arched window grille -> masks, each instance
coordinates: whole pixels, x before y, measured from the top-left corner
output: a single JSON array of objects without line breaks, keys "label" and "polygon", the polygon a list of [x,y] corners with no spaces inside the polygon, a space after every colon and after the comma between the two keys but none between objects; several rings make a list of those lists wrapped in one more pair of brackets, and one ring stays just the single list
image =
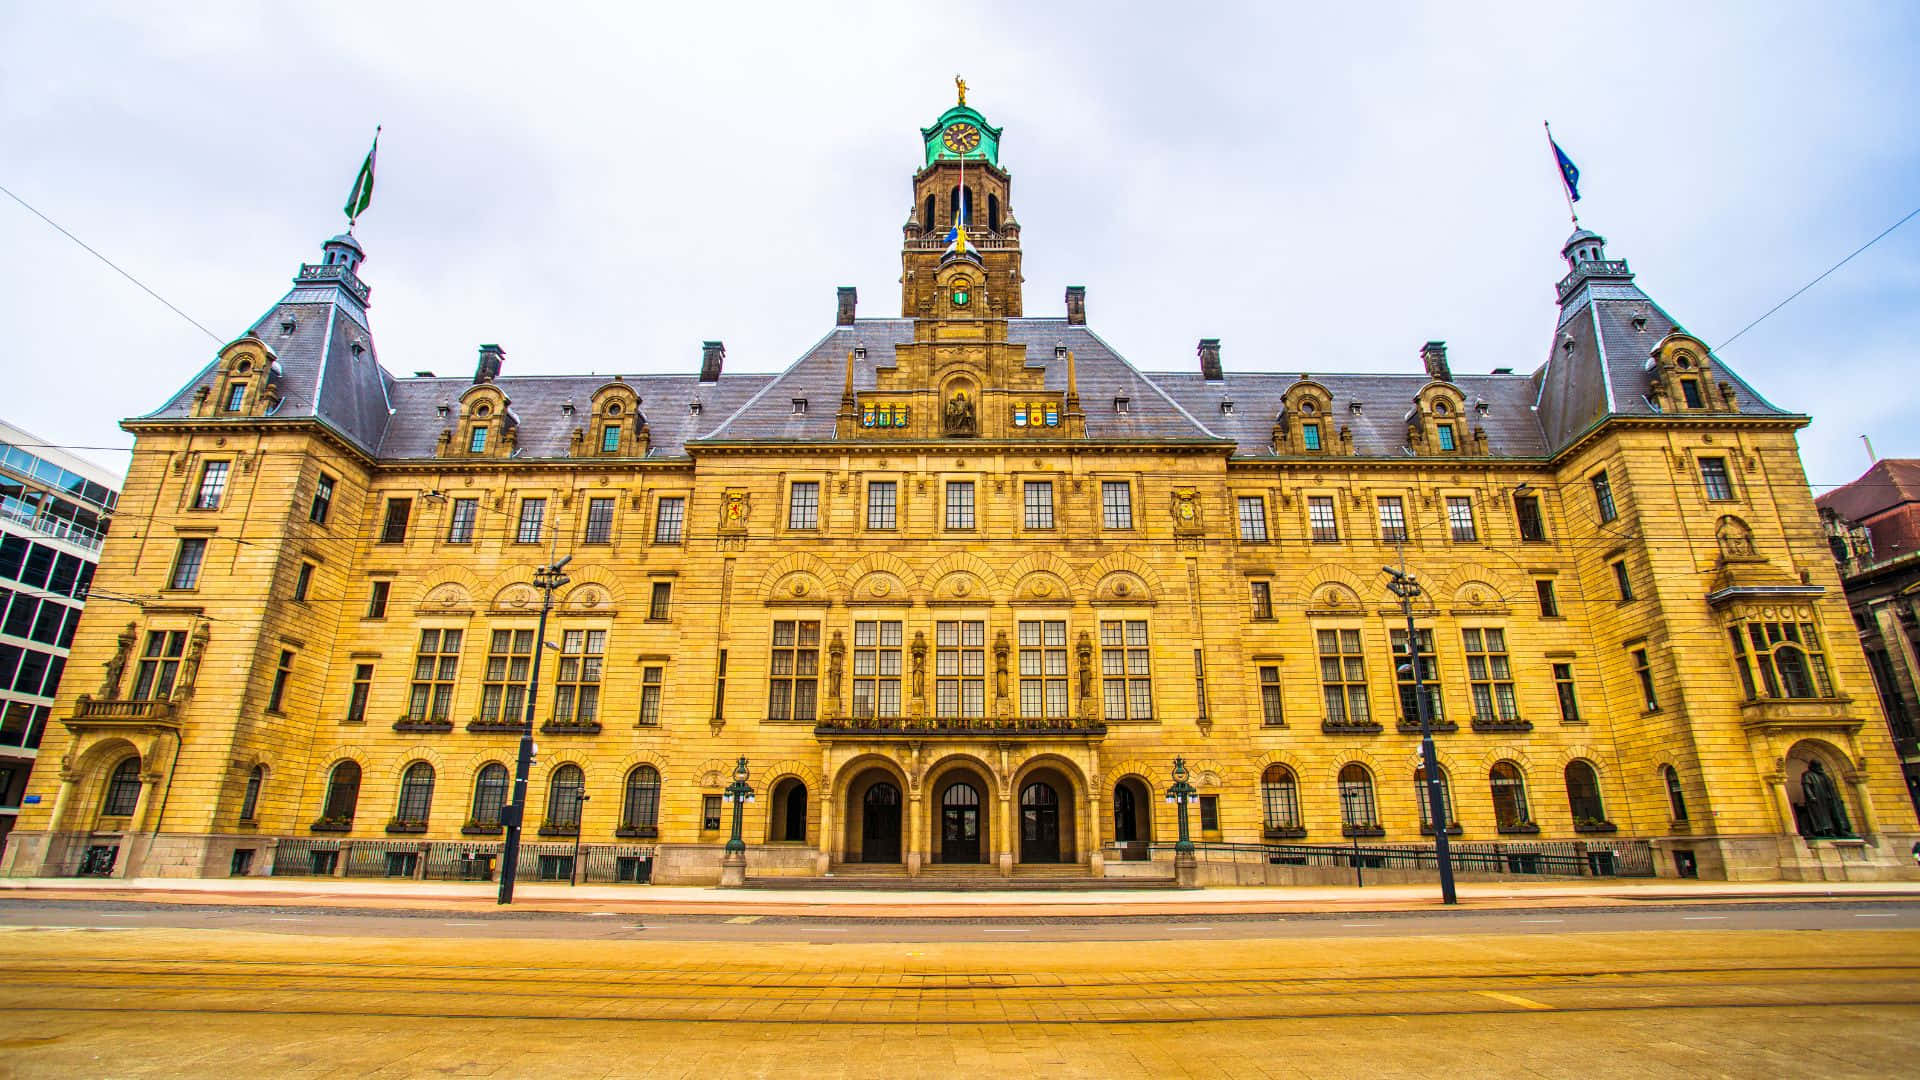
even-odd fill
[{"label": "arched window grille", "polygon": [[[1432,828],[1430,800],[1428,790],[1426,770],[1422,767],[1416,769],[1413,777],[1420,816],[1421,828],[1428,829]],[[1450,778],[1443,767],[1439,775],[1442,810],[1449,828],[1457,824],[1451,801]]]},{"label": "arched window grille", "polygon": [[1662,766],[1663,781],[1669,801],[1673,820],[1679,822],[1688,821],[1688,812],[1680,779],[1677,770],[1671,765]]},{"label": "arched window grille", "polygon": [[408,766],[403,775],[395,817],[399,822],[414,823],[424,823],[428,820],[435,778],[435,774],[431,765],[423,761],[417,761]]},{"label": "arched window grille", "polygon": [[258,802],[264,780],[265,772],[264,766],[256,765],[250,772],[244,794],[239,816],[240,821],[254,821],[257,815]]},{"label": "arched window grille", "polygon": [[323,817],[328,820],[350,823],[355,816],[361,780],[361,767],[354,761],[342,761],[335,766],[330,776]]},{"label": "arched window grille", "polygon": [[1270,831],[1297,829],[1301,827],[1297,782],[1293,772],[1284,765],[1274,764],[1265,769],[1261,779],[1261,793],[1265,828]]},{"label": "arched window grille", "polygon": [[547,805],[546,824],[557,829],[578,829],[581,817],[581,800],[584,793],[584,774],[579,766],[569,763],[555,769],[551,778]]},{"label": "arched window grille", "polygon": [[1350,763],[1342,769],[1338,777],[1338,785],[1343,825],[1349,828],[1374,828],[1378,825],[1375,805],[1373,780],[1367,769],[1358,763]]},{"label": "arched window grille", "polygon": [[103,816],[129,817],[136,809],[141,788],[140,771],[140,759],[135,756],[124,759],[118,764],[111,775],[106,791],[101,810]]},{"label": "arched window grille", "polygon": [[1530,824],[1530,816],[1526,798],[1523,775],[1517,765],[1510,761],[1501,760],[1490,768],[1489,779],[1497,827],[1511,828]]},{"label": "arched window grille", "polygon": [[1564,774],[1570,812],[1576,826],[1584,824],[1601,824],[1606,817],[1596,770],[1592,764],[1582,759],[1576,759],[1565,767]]},{"label": "arched window grille", "polygon": [[622,816],[622,826],[631,829],[652,829],[657,828],[661,783],[660,773],[651,765],[639,765],[628,774],[625,787]]},{"label": "arched window grille", "polygon": [[506,800],[510,780],[508,771],[505,766],[497,762],[491,762],[482,767],[476,778],[471,814],[471,823],[480,826],[497,826],[501,824],[501,812]]}]

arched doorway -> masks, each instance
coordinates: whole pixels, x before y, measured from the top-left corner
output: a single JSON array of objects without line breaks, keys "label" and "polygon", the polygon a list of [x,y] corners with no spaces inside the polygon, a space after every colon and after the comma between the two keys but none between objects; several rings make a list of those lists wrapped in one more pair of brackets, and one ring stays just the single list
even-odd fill
[{"label": "arched doorway", "polygon": [[1024,785],[1021,791],[1021,861],[1025,863],[1056,863],[1061,861],[1059,793],[1053,785],[1043,780],[1035,780]]},{"label": "arched doorway", "polygon": [[1151,799],[1146,785],[1140,778],[1129,776],[1117,782],[1113,791],[1113,841],[1121,850],[1121,858],[1126,861],[1143,861],[1149,858],[1149,849],[1152,837]]},{"label": "arched doorway", "polygon": [[974,785],[964,780],[952,783],[941,797],[941,833],[940,862],[945,863],[981,863],[981,794]]},{"label": "arched doorway", "polygon": [[805,842],[807,838],[808,792],[804,783],[796,777],[788,776],[780,779],[773,785],[768,802],[769,807],[767,837],[769,842]]},{"label": "arched doorway", "polygon": [[1808,740],[1797,744],[1787,756],[1784,777],[1796,831],[1804,838],[1851,838],[1857,835],[1847,798],[1841,793],[1844,777],[1836,763],[1845,760],[1824,744]]},{"label": "arched doorway", "polygon": [[868,863],[896,863],[900,862],[901,836],[901,806],[900,789],[889,781],[880,781],[868,786],[862,800],[861,861]]}]

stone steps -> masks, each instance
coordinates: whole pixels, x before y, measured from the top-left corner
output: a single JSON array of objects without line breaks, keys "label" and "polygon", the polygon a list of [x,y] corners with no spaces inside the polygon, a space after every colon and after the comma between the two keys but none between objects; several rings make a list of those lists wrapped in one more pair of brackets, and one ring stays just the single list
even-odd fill
[{"label": "stone steps", "polygon": [[1174,878],[1108,878],[1091,876],[1083,865],[1016,867],[1011,877],[1003,877],[995,869],[982,865],[924,865],[918,875],[908,875],[904,866],[881,864],[850,864],[836,867],[828,876],[747,878],[746,888],[822,891],[851,890],[947,891],[964,892],[989,891],[1052,891],[1155,890],[1176,888]]}]

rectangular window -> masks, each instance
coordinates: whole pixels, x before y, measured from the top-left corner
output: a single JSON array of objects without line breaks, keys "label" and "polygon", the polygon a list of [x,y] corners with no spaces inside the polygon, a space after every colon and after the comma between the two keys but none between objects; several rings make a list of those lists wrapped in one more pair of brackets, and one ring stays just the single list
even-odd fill
[{"label": "rectangular window", "polygon": [[1436,426],[1438,446],[1441,451],[1450,452],[1455,450],[1456,446],[1453,424],[1448,423],[1441,423]]},{"label": "rectangular window", "polygon": [[970,481],[949,481],[946,485],[946,507],[945,520],[947,529],[974,529],[975,515],[974,484]]},{"label": "rectangular window", "polygon": [[609,544],[612,539],[615,499],[610,497],[596,497],[589,500],[584,542],[590,544]]},{"label": "rectangular window", "polygon": [[1218,832],[1220,827],[1219,823],[1217,795],[1206,794],[1198,796],[1199,808],[1200,828],[1203,833]]},{"label": "rectangular window", "polygon": [[980,718],[984,716],[985,654],[985,624],[981,621],[938,621],[936,625],[936,716],[944,718]]},{"label": "rectangular window", "polygon": [[266,711],[270,713],[282,712],[295,654],[288,650],[281,650],[272,683]]},{"label": "rectangular window", "polygon": [[1635,599],[1630,575],[1627,567],[1626,560],[1616,560],[1611,565],[1615,578],[1620,602],[1629,602]]},{"label": "rectangular window", "polygon": [[469,444],[469,454],[480,454],[485,452],[488,439],[488,428],[484,425],[477,425],[471,429]]},{"label": "rectangular window", "polygon": [[1381,538],[1384,542],[1401,543],[1408,539],[1408,534],[1403,499],[1398,496],[1384,496],[1377,499]]},{"label": "rectangular window", "polygon": [[192,505],[193,510],[211,510],[218,509],[223,499],[227,481],[229,463],[225,461],[209,461],[204,466],[199,487]]},{"label": "rectangular window", "polygon": [[1834,694],[1829,671],[1815,626],[1809,622],[1747,621],[1728,627],[1737,666],[1748,701],[1762,697],[1797,699],[1830,697]]},{"label": "rectangular window", "polygon": [[620,448],[622,433],[622,425],[615,423],[609,423],[603,429],[601,444],[601,453],[606,454],[612,454],[617,452]]},{"label": "rectangular window", "polygon": [[867,488],[867,529],[893,530],[897,526],[897,486],[895,481],[870,481]]},{"label": "rectangular window", "polygon": [[521,721],[525,719],[528,686],[534,646],[534,632],[530,629],[515,630],[497,629],[491,633],[482,689],[480,719],[490,721]]},{"label": "rectangular window", "polygon": [[1604,470],[1595,474],[1591,479],[1598,514],[1602,523],[1610,522],[1616,519],[1618,515],[1609,479],[1607,474]]},{"label": "rectangular window", "polygon": [[1067,630],[1065,620],[1035,620],[1018,622],[1020,679],[1020,715],[1024,718],[1065,718],[1068,714]]},{"label": "rectangular window", "polygon": [[360,723],[365,722],[374,669],[372,664],[360,664],[356,666],[351,686],[346,718],[347,722]]},{"label": "rectangular window", "polygon": [[658,621],[667,620],[670,616],[672,583],[664,581],[652,582],[649,606],[648,619]]},{"label": "rectangular window", "polygon": [[409,700],[408,719],[416,721],[429,720],[441,721],[449,719],[463,631],[458,629],[423,629],[419,643]]},{"label": "rectangular window", "polygon": [[1321,449],[1321,438],[1320,425],[1316,422],[1308,422],[1301,425],[1303,448],[1309,451],[1317,451]]},{"label": "rectangular window", "polygon": [[1563,723],[1581,723],[1571,663],[1555,663],[1552,667],[1560,715]]},{"label": "rectangular window", "polygon": [[663,497],[658,500],[654,542],[660,544],[676,544],[681,542],[682,537],[684,513],[684,497]]},{"label": "rectangular window", "polygon": [[1148,626],[1146,620],[1110,620],[1100,622],[1104,712],[1110,721],[1152,720],[1151,660],[1148,645]]},{"label": "rectangular window", "polygon": [[852,716],[860,719],[900,717],[903,629],[900,621],[856,621],[854,625],[852,700]]},{"label": "rectangular window", "polygon": [[1269,539],[1266,514],[1266,506],[1263,498],[1258,496],[1240,496],[1237,501],[1240,539],[1244,542],[1265,542]]},{"label": "rectangular window", "polygon": [[597,722],[598,708],[607,634],[604,630],[566,630],[563,635],[555,691],[553,721],[558,724],[589,725]]},{"label": "rectangular window", "polygon": [[818,525],[819,485],[818,481],[796,481],[790,486],[788,529],[816,529]]},{"label": "rectangular window", "polygon": [[1252,617],[1257,620],[1272,620],[1274,616],[1271,594],[1271,583],[1267,581],[1254,581],[1250,583],[1252,603]]},{"label": "rectangular window", "polygon": [[171,589],[188,590],[196,587],[205,556],[207,540],[203,538],[188,538],[180,541],[169,583]]},{"label": "rectangular window", "polygon": [[1462,632],[1471,694],[1473,700],[1476,720],[1484,722],[1512,722],[1520,719],[1503,629],[1494,628],[1464,628]]},{"label": "rectangular window", "polygon": [[1644,710],[1648,712],[1658,711],[1659,707],[1655,683],[1647,651],[1643,649],[1636,649],[1631,652],[1632,665],[1642,690]]},{"label": "rectangular window", "polygon": [[1263,716],[1263,723],[1267,726],[1284,726],[1283,700],[1281,691],[1280,668],[1276,665],[1264,665],[1259,667],[1259,679]]},{"label": "rectangular window", "polygon": [[541,543],[546,499],[539,497],[530,497],[521,499],[516,539],[516,543],[527,544]]},{"label": "rectangular window", "polygon": [[311,522],[323,525],[327,523],[330,512],[330,506],[335,484],[334,478],[322,472],[317,478],[315,489],[310,505],[309,518]]},{"label": "rectangular window", "polygon": [[818,672],[820,625],[818,621],[781,620],[774,622],[770,662],[769,718],[776,720],[811,720],[815,718]]},{"label": "rectangular window", "polygon": [[1308,507],[1311,539],[1315,542],[1337,542],[1339,538],[1334,499],[1326,496],[1316,496],[1308,498]]},{"label": "rectangular window", "polygon": [[1731,500],[1734,496],[1731,480],[1726,460],[1722,457],[1703,457],[1698,460],[1705,496],[1710,501],[1722,501]]},{"label": "rectangular window", "polygon": [[408,498],[389,498],[387,502],[380,542],[384,544],[400,544],[405,542],[410,516],[412,499]]},{"label": "rectangular window", "polygon": [[156,700],[170,697],[184,652],[187,635],[185,631],[149,631],[136,675],[133,696],[134,700]]},{"label": "rectangular window", "polygon": [[[1429,719],[1437,725],[1443,718],[1433,632],[1429,629],[1419,629],[1416,638],[1418,672],[1422,689],[1425,695]],[[1403,722],[1418,723],[1418,698],[1416,694],[1413,667],[1403,662],[1407,652],[1407,635],[1405,630],[1391,630],[1390,635]]]},{"label": "rectangular window", "polygon": [[1471,498],[1454,496],[1446,498],[1446,506],[1451,535],[1454,542],[1473,542],[1477,540],[1477,530],[1474,518]]},{"label": "rectangular window", "polygon": [[702,798],[702,831],[715,832],[720,831],[722,818],[722,797],[717,794],[704,794]]},{"label": "rectangular window", "polygon": [[1131,529],[1133,525],[1130,484],[1125,481],[1102,481],[1102,507],[1104,527],[1110,529]]},{"label": "rectangular window", "polygon": [[1555,584],[1551,579],[1536,579],[1536,590],[1539,609],[1540,613],[1543,617],[1556,618],[1560,616],[1557,599]]},{"label": "rectangular window", "polygon": [[640,710],[638,723],[643,726],[657,726],[660,720],[663,668],[659,666],[648,666],[643,669]]},{"label": "rectangular window", "polygon": [[1684,378],[1679,381],[1687,409],[1704,409],[1704,401],[1699,380],[1691,378]]},{"label": "rectangular window", "polygon": [[1514,495],[1514,502],[1517,520],[1521,541],[1536,542],[1545,540],[1544,522],[1538,498],[1530,495]]},{"label": "rectangular window", "polygon": [[454,500],[447,539],[451,544],[468,544],[474,540],[478,506],[478,500],[474,498],[459,498]]},{"label": "rectangular window", "polygon": [[1366,680],[1360,632],[1352,629],[1332,630],[1317,630],[1316,639],[1327,724],[1368,724],[1371,720],[1366,690]]},{"label": "rectangular window", "polygon": [[303,602],[307,600],[312,581],[315,565],[309,562],[303,562],[298,571],[292,597],[293,600]]},{"label": "rectangular window", "polygon": [[1029,529],[1051,529],[1054,524],[1053,497],[1053,484],[1049,481],[1025,481],[1024,488],[1025,527]]},{"label": "rectangular window", "polygon": [[248,383],[242,381],[230,383],[224,406],[224,411],[231,412],[238,412],[242,410]]}]

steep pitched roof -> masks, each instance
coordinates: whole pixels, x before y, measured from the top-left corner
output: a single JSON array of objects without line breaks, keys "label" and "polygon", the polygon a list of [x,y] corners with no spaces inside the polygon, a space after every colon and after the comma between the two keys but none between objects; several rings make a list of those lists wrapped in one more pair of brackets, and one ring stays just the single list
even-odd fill
[{"label": "steep pitched roof", "polygon": [[1815,501],[1821,509],[1831,510],[1850,522],[1866,522],[1877,516],[1911,503],[1920,502],[1920,459],[1881,459],[1855,480],[1818,496]]}]

